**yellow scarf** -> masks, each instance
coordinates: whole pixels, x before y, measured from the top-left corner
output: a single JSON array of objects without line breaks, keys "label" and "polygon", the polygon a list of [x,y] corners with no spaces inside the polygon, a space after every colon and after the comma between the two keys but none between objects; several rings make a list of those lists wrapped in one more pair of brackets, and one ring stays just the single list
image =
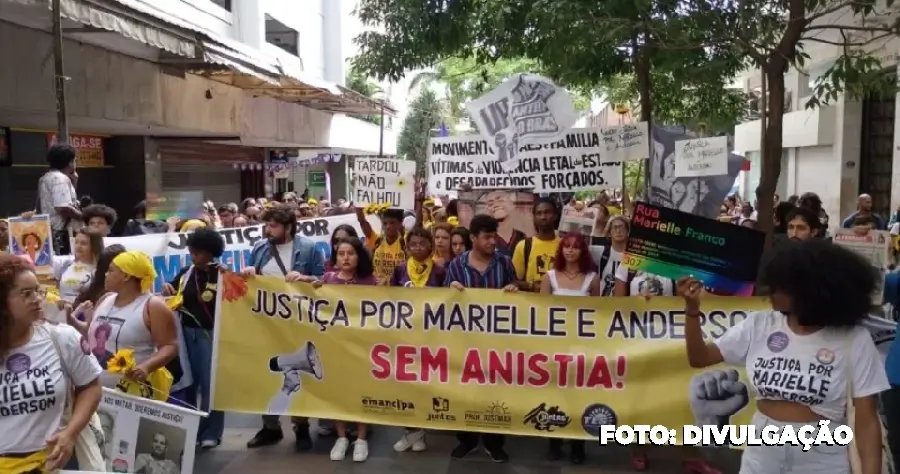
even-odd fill
[{"label": "yellow scarf", "polygon": [[9,473],[31,472],[37,470],[40,472],[46,472],[45,467],[48,454],[47,450],[42,450],[23,458],[13,457],[4,457],[0,456],[0,472]]},{"label": "yellow scarf", "polygon": [[433,259],[426,259],[425,263],[419,262],[412,258],[408,258],[406,265],[408,274],[411,282],[414,287],[421,288],[425,286],[430,277],[434,264]]}]

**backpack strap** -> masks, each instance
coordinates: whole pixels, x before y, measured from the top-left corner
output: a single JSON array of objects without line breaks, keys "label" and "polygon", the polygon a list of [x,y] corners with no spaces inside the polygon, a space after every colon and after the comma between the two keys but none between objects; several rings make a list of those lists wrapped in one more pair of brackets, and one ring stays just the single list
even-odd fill
[{"label": "backpack strap", "polygon": [[611,254],[611,242],[610,245],[606,245],[601,255],[598,270],[602,274],[605,270],[610,258]]},{"label": "backpack strap", "polygon": [[625,283],[626,295],[627,296],[631,296],[631,284],[635,277],[637,272],[634,270],[628,269],[627,272],[627,279]]},{"label": "backpack strap", "polygon": [[524,275],[523,279],[527,278],[527,276],[533,244],[533,237],[527,237],[524,241]]}]

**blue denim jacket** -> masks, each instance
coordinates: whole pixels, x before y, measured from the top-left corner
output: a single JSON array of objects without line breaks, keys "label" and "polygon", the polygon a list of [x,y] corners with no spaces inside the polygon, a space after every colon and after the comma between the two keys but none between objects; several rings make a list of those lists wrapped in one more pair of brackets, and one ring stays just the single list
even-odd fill
[{"label": "blue denim jacket", "polygon": [[[313,276],[318,278],[322,277],[325,272],[325,257],[323,253],[317,249],[315,242],[309,239],[298,235],[294,237],[293,244],[293,251],[292,266],[287,271],[295,271],[304,275]],[[251,252],[250,258],[250,262],[259,274],[262,267],[266,265],[272,257],[270,252],[271,244],[267,239],[262,239],[255,244]]]}]

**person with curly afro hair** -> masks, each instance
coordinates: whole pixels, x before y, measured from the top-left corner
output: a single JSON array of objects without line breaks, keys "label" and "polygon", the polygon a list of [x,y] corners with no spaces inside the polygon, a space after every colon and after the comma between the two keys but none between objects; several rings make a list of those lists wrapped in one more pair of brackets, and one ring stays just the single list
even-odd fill
[{"label": "person with curly afro hair", "polygon": [[[696,368],[706,368],[723,362],[746,370],[747,382],[740,381],[736,370],[712,370],[695,376],[691,382],[691,407],[699,424],[720,424],[744,408],[751,392],[757,402],[752,420],[759,433],[765,426],[792,427],[796,433],[811,433],[810,441],[814,439],[822,420],[832,420],[836,425],[848,424],[848,399],[853,403],[855,418],[852,428],[863,472],[882,472],[882,437],[877,396],[889,387],[884,365],[868,330],[862,324],[871,310],[871,297],[877,286],[878,274],[865,259],[849,249],[818,239],[804,241],[788,241],[776,249],[761,278],[770,289],[772,310],[756,312],[730,327],[714,341],[706,343],[701,325],[702,283],[690,277],[681,278],[676,286],[686,302],[685,338],[689,364]],[[852,453],[848,446],[817,445],[807,452],[800,446],[761,446],[747,446],[742,457],[740,474],[768,474],[774,472],[798,474],[827,473],[849,473]]]},{"label": "person with curly afro hair", "polygon": [[203,418],[198,429],[196,442],[204,449],[212,449],[220,444],[224,429],[224,413],[220,411],[210,411],[211,383],[212,344],[220,266],[218,260],[224,253],[226,245],[223,237],[216,231],[207,227],[200,227],[186,238],[192,264],[181,269],[172,281],[165,285],[165,294],[178,296],[174,299],[181,304],[177,308],[180,317],[183,342],[182,363],[187,363],[193,376],[193,384],[180,393],[173,393],[173,398],[197,407],[210,414]]},{"label": "person with curly afro hair", "polygon": [[109,236],[111,230],[117,220],[117,214],[115,210],[108,206],[101,204],[94,204],[84,208],[82,212],[82,218],[85,226],[94,231],[99,233],[104,237]]},{"label": "person with curly afro hair", "polygon": [[[17,256],[0,256],[0,377],[4,382],[4,396],[0,404],[4,416],[0,418],[0,429],[4,434],[0,440],[0,472],[54,472],[66,465],[72,455],[75,442],[86,428],[100,401],[102,393],[99,378],[102,370],[96,359],[90,353],[82,336],[72,326],[42,322],[45,291],[40,285],[31,263]],[[72,412],[67,422],[62,422],[68,396],[72,398]]]}]

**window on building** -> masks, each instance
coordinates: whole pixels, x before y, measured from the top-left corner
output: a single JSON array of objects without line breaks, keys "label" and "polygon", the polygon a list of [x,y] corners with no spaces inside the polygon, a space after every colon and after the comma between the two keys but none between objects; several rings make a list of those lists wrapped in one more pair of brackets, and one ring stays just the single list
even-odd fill
[{"label": "window on building", "polygon": [[230,13],[232,10],[231,0],[209,0],[213,3],[217,5]]},{"label": "window on building", "polygon": [[268,43],[276,46],[286,51],[295,56],[299,56],[299,35],[297,31],[276,20],[267,14],[265,17],[265,38]]}]

